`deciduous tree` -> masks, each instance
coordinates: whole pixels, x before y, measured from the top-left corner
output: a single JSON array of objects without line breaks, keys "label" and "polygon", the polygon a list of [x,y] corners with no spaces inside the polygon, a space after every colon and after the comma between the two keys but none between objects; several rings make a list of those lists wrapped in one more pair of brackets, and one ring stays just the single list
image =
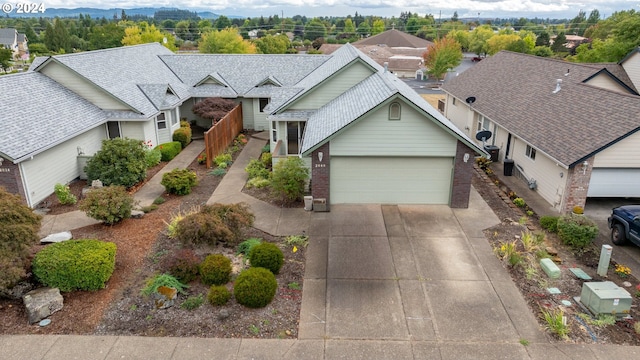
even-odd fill
[{"label": "deciduous tree", "polygon": [[252,54],[257,52],[255,45],[248,41],[243,39],[239,33],[237,28],[228,28],[221,30],[213,30],[203,34],[199,42],[199,51],[202,53],[225,54]]},{"label": "deciduous tree", "polygon": [[443,38],[435,41],[423,55],[424,63],[428,70],[428,73],[440,79],[446,74],[448,70],[454,68],[459,65],[463,57],[460,44],[451,38]]}]

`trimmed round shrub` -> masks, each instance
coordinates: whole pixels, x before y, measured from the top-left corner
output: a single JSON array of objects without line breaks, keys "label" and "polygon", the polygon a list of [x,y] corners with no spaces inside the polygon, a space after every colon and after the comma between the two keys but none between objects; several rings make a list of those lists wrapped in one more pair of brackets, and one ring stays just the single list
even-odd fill
[{"label": "trimmed round shrub", "polygon": [[145,144],[139,140],[125,138],[103,139],[101,148],[87,163],[85,170],[89,182],[99,179],[105,186],[114,185],[121,185],[130,188],[142,181],[146,178],[146,172],[147,168]]},{"label": "trimmed round shrub", "polygon": [[304,194],[306,183],[309,177],[309,170],[305,165],[302,159],[298,157],[289,157],[285,160],[280,161],[274,166],[271,178],[271,187],[273,195],[280,198],[283,202],[294,202],[301,199]]},{"label": "trimmed round shrub", "polygon": [[167,162],[173,159],[177,155],[179,154],[182,149],[181,143],[177,141],[161,144],[157,147],[161,153],[161,161]]},{"label": "trimmed round shrub", "polygon": [[178,222],[175,233],[177,239],[186,244],[196,244],[203,243],[212,245],[216,245],[220,242],[230,246],[236,246],[243,238],[242,234],[245,229],[253,224],[254,216],[249,210],[248,205],[243,203],[237,204],[217,204],[202,206],[200,212],[186,216],[186,217]]},{"label": "trimmed round shrub", "polygon": [[151,168],[159,164],[161,160],[162,156],[160,149],[156,147],[157,148],[145,150],[145,161],[147,168]]},{"label": "trimmed round shrub", "polygon": [[231,277],[232,268],[230,259],[221,254],[212,254],[207,256],[201,264],[199,269],[201,280],[205,285],[222,285],[227,283],[230,281]]},{"label": "trimmed round shrub", "polygon": [[207,297],[208,300],[211,305],[218,306],[224,305],[228,302],[231,297],[231,292],[223,285],[213,285],[209,290]]},{"label": "trimmed round shrub", "polygon": [[36,254],[33,260],[32,269],[36,279],[46,286],[59,288],[63,292],[78,290],[96,291],[103,288],[111,276],[115,267],[116,245],[113,243],[100,241],[95,239],[81,239],[79,240],[70,240],[49,245]]},{"label": "trimmed round shrub", "polygon": [[275,244],[267,242],[263,242],[253,247],[249,254],[249,260],[252,267],[259,267],[266,268],[274,274],[278,274],[284,262],[284,257],[280,248]]},{"label": "trimmed round shrub", "polygon": [[558,218],[557,225],[558,235],[560,239],[564,244],[576,249],[581,249],[587,246],[594,240],[598,233],[598,228],[594,221],[587,217],[582,215],[568,214]]},{"label": "trimmed round shrub", "polygon": [[167,173],[163,174],[161,184],[165,187],[167,192],[178,195],[186,195],[191,192],[191,188],[198,184],[197,174],[193,171],[188,169],[182,169],[176,168]]},{"label": "trimmed round shrub", "polygon": [[189,249],[179,249],[166,257],[162,263],[162,268],[171,275],[183,283],[188,283],[196,279],[199,273],[200,260],[193,250]]},{"label": "trimmed round shrub", "polygon": [[274,274],[270,271],[264,268],[258,267],[252,267],[241,272],[236,279],[234,286],[234,295],[238,303],[251,308],[258,308],[266,306],[272,301],[277,289],[277,282]]},{"label": "trimmed round shrub", "polygon": [[78,205],[80,210],[84,211],[91,218],[102,221],[106,224],[111,225],[130,217],[134,204],[134,200],[132,196],[128,194],[124,186],[109,186],[101,188],[95,189],[88,192]]},{"label": "trimmed round shrub", "polygon": [[190,128],[191,127],[181,127],[177,129],[174,132],[172,137],[173,141],[176,141],[180,143],[183,150],[191,141],[192,139],[192,132]]},{"label": "trimmed round shrub", "polygon": [[541,227],[553,233],[557,232],[557,228],[558,218],[557,216],[551,216],[545,215],[540,218],[540,223]]}]

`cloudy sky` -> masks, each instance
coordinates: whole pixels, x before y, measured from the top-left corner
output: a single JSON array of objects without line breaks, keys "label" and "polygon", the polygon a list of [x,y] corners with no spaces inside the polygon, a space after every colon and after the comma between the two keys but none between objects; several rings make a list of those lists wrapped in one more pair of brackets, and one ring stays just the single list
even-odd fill
[{"label": "cloudy sky", "polygon": [[[403,11],[417,12],[422,15],[431,14],[445,18],[449,17],[456,11],[460,17],[479,17],[483,18],[524,17],[558,18],[574,18],[581,9],[588,13],[597,8],[602,16],[607,16],[615,11],[635,9],[640,12],[640,0],[454,0],[294,0],[265,0],[261,1],[251,0],[148,0],[128,1],[112,0],[107,2],[94,0],[44,0],[44,5],[49,8],[69,8],[84,7],[107,8],[164,7],[174,7],[193,10],[209,10],[220,14],[253,17],[257,16],[282,15],[289,17],[296,15],[315,16],[342,16],[357,13],[364,15],[375,15],[387,17],[398,16]],[[41,0],[31,0],[31,2],[38,2]]]}]

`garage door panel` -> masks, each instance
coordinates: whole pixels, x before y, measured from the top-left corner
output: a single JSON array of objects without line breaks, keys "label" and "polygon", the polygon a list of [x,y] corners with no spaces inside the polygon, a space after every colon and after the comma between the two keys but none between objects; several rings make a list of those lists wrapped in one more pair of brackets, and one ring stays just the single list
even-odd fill
[{"label": "garage door panel", "polygon": [[592,171],[587,197],[640,197],[640,169],[626,168],[597,168]]},{"label": "garage door panel", "polygon": [[331,203],[381,203],[404,204],[449,204],[453,160],[449,158],[368,157],[331,157]]}]

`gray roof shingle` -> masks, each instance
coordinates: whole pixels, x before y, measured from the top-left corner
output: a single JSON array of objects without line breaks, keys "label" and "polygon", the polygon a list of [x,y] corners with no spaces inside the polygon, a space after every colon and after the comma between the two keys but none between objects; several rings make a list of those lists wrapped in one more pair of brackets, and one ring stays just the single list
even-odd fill
[{"label": "gray roof shingle", "polygon": [[[579,64],[504,51],[482,61],[441,87],[461,101],[471,96],[477,97],[473,109],[566,166],[571,167],[588,157],[640,129],[640,96],[608,90],[584,83],[584,81],[611,64]],[[554,94],[557,79],[562,79],[561,90]]]},{"label": "gray roof shingle", "polygon": [[384,44],[390,47],[401,47],[422,48],[426,48],[431,45],[433,45],[433,43],[429,41],[396,29],[391,29],[376,35],[358,41],[353,44],[358,45],[375,45]]}]

